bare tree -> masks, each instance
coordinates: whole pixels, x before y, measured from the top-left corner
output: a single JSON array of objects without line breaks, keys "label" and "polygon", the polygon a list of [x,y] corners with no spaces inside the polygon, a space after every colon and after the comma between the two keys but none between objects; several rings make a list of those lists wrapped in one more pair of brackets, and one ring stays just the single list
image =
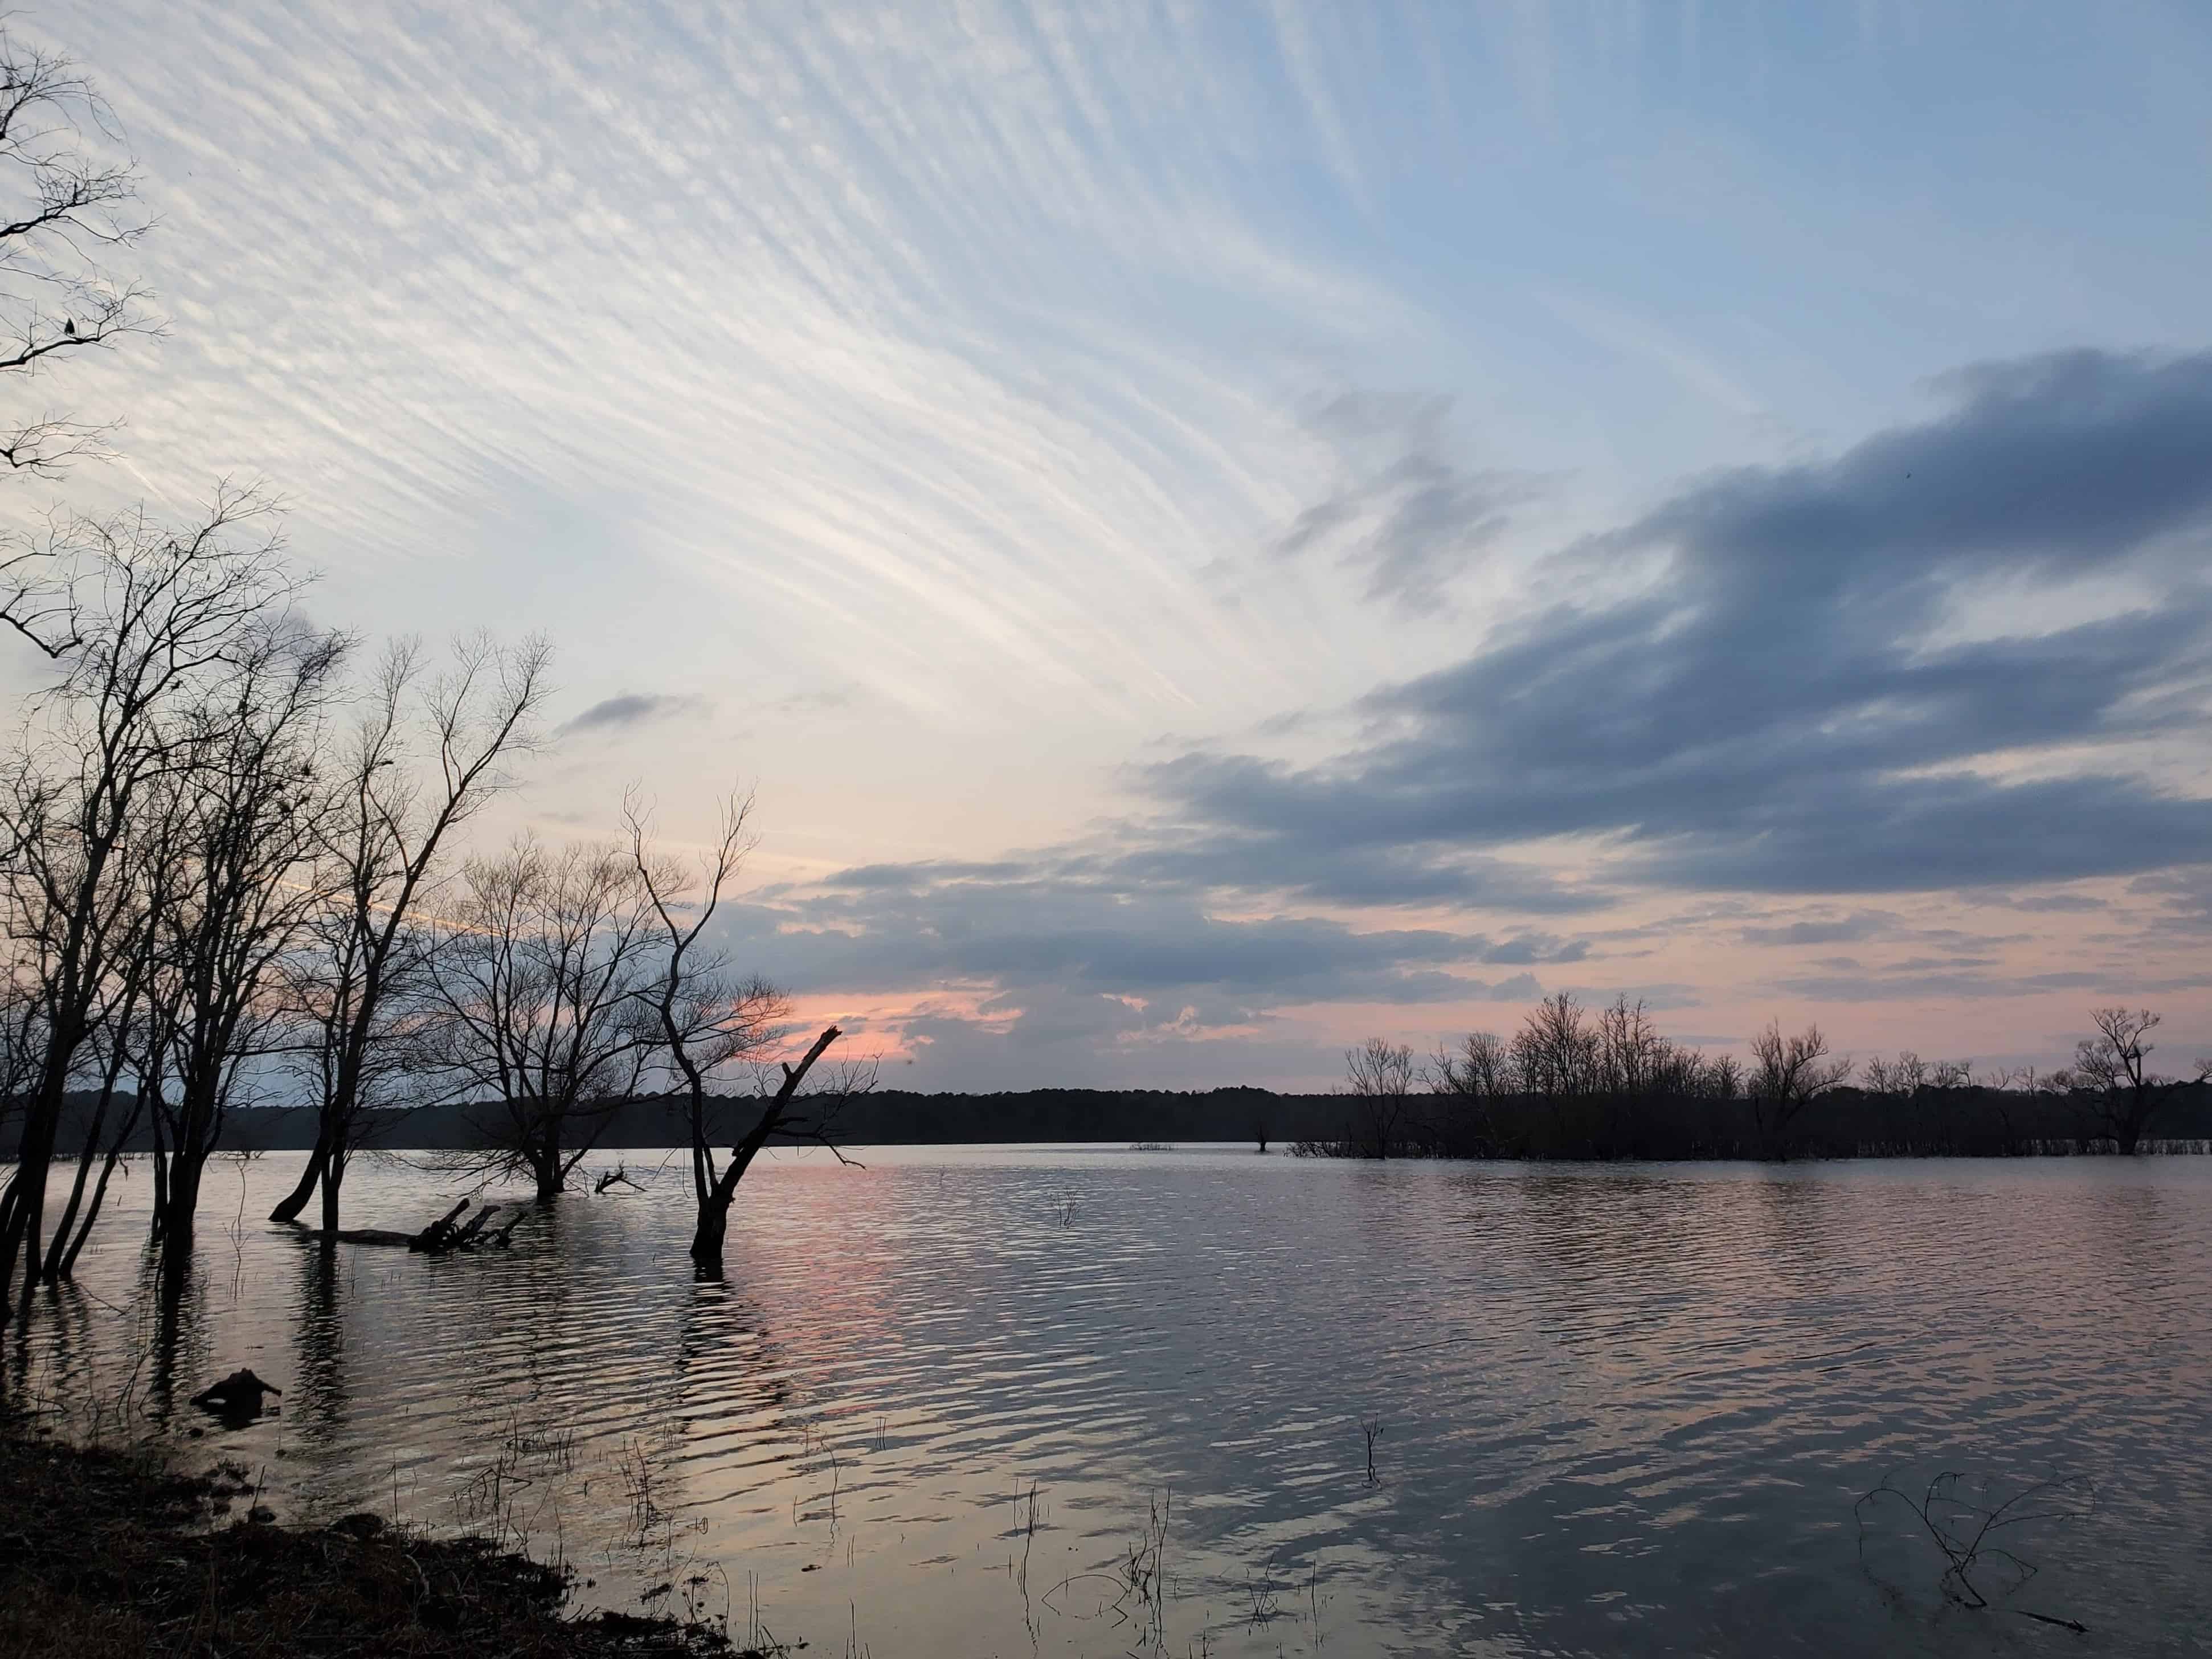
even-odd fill
[{"label": "bare tree", "polygon": [[1439,1044],[1423,1070],[1423,1081],[1436,1099],[1437,1149],[1449,1155],[1490,1154],[1498,1150],[1496,1104],[1514,1091],[1514,1073],[1510,1052],[1505,1042],[1492,1031],[1474,1031],[1464,1037],[1456,1049]]},{"label": "bare tree", "polygon": [[1498,1098],[1514,1092],[1514,1073],[1510,1051],[1505,1042],[1495,1033],[1481,1030],[1465,1036],[1456,1051],[1439,1047],[1431,1058],[1428,1074],[1431,1088],[1437,1093],[1477,1099]]},{"label": "bare tree", "polygon": [[177,1093],[150,1101],[161,1132],[161,1200],[155,1218],[164,1268],[173,1278],[191,1254],[201,1173],[220,1142],[227,1111],[280,1041],[289,1012],[274,994],[281,963],[301,945],[307,926],[327,896],[315,869],[330,794],[316,768],[325,710],[350,642],[343,635],[307,633],[280,615],[265,617],[234,647],[226,672],[180,720],[175,750],[185,759],[155,793],[166,802],[181,853],[175,895],[155,916],[155,980],[167,1012],[167,1064]]},{"label": "bare tree", "polygon": [[[721,1277],[728,1215],[739,1183],[760,1151],[771,1140],[822,1145],[846,1162],[830,1134],[830,1115],[823,1111],[823,1095],[805,1093],[807,1079],[841,1032],[835,1025],[826,1028],[795,1065],[784,1063],[780,1083],[761,1091],[756,1119],[719,1167],[709,1137],[708,1082],[732,1062],[757,1062],[778,1037],[777,1026],[789,1015],[788,1000],[766,980],[736,976],[723,952],[702,946],[702,939],[754,841],[748,826],[753,805],[751,796],[734,793],[723,804],[717,840],[699,858],[696,873],[652,853],[649,820],[634,792],[623,803],[633,861],[660,928],[663,963],[650,997],[660,1027],[661,1061],[673,1075],[686,1113],[696,1211],[692,1253],[696,1274],[708,1279]],[[838,1103],[873,1085],[873,1068],[861,1062],[839,1069],[826,1098]]]},{"label": "bare tree", "polygon": [[1417,1067],[1412,1048],[1376,1036],[1346,1051],[1346,1091],[1356,1101],[1353,1130],[1355,1155],[1387,1158],[1394,1150],[1405,1151],[1413,1129],[1413,1098]]},{"label": "bare tree", "polygon": [[1911,1050],[1900,1051],[1894,1060],[1887,1060],[1877,1054],[1868,1060],[1863,1070],[1863,1086],[1869,1093],[1886,1096],[1912,1097],[1929,1085],[1929,1066]]},{"label": "bare tree", "polygon": [[1657,1092],[1672,1058],[1672,1044],[1658,1032],[1640,998],[1632,1005],[1624,992],[1600,1013],[1597,1042],[1598,1085],[1605,1092],[1633,1099]]},{"label": "bare tree", "polygon": [[[69,1276],[101,1212],[107,1189],[126,1146],[145,1116],[149,1097],[143,1091],[131,1094],[128,1109],[119,1109],[119,1085],[142,1058],[138,1051],[154,1027],[148,1013],[154,996],[158,942],[156,924],[167,901],[174,864],[157,824],[150,836],[141,830],[131,852],[138,899],[133,912],[118,929],[117,968],[110,975],[101,1012],[86,1044],[94,1091],[94,1107],[82,1139],[75,1176],[47,1250],[44,1275],[50,1280]],[[99,1179],[88,1188],[95,1158],[99,1160]],[[109,1114],[118,1113],[111,1133]]]},{"label": "bare tree", "polygon": [[662,1036],[651,999],[661,940],[657,915],[627,849],[611,845],[572,845],[554,852],[526,837],[500,857],[470,861],[449,929],[440,941],[432,973],[434,1017],[428,1033],[434,1063],[479,1108],[477,1126],[489,1139],[489,1168],[531,1176],[541,1203],[556,1198],[617,1107],[633,1095]]},{"label": "bare tree", "polygon": [[2078,1085],[2087,1090],[2091,1118],[2103,1133],[2114,1140],[2122,1154],[2135,1154],[2150,1122],[2165,1103],[2172,1085],[2148,1071],[2148,1058],[2155,1047],[2145,1039],[2162,1019],[2152,1011],[2105,1006],[2091,1013],[2095,1036],[2078,1042],[2073,1071]]},{"label": "bare tree", "polygon": [[0,1131],[4,1131],[21,1113],[23,1103],[35,1081],[45,1047],[44,1013],[38,981],[11,961],[0,974]]},{"label": "bare tree", "polygon": [[1599,1041],[1587,1023],[1585,1011],[1571,992],[1561,992],[1538,1003],[1512,1041],[1512,1052],[1521,1091],[1553,1101],[1579,1098],[1595,1092],[1598,1077]]},{"label": "bare tree", "polygon": [[[0,372],[28,380],[70,356],[109,344],[120,336],[155,331],[143,289],[102,270],[101,257],[122,253],[143,235],[148,222],[135,212],[135,178],[129,166],[100,160],[87,147],[120,142],[98,92],[68,59],[17,40],[0,22]],[[0,419],[0,462],[16,473],[51,476],[75,457],[100,450],[109,427],[81,423],[59,410]]]},{"label": "bare tree", "polygon": [[1753,1073],[1748,1087],[1754,1122],[1760,1133],[1771,1141],[1778,1139],[1809,1101],[1840,1085],[1854,1069],[1849,1058],[1831,1058],[1826,1038],[1814,1024],[1800,1033],[1785,1036],[1775,1020],[1752,1040]]},{"label": "bare tree", "polygon": [[321,858],[328,868],[333,902],[314,919],[309,949],[293,964],[295,993],[308,1032],[300,1067],[317,1104],[317,1139],[305,1171],[270,1219],[293,1222],[320,1185],[322,1231],[336,1233],[347,1164],[373,1109],[392,1104],[416,1047],[404,1039],[419,1019],[431,952],[416,919],[442,892],[451,836],[511,781],[506,764],[536,744],[535,719],[547,691],[548,646],[534,638],[509,651],[482,635],[459,642],[447,671],[431,677],[418,641],[403,639],[385,653],[364,711],[339,759]]},{"label": "bare tree", "polygon": [[4,1305],[20,1265],[26,1291],[38,1281],[46,1184],[64,1097],[92,1042],[107,1024],[116,975],[145,919],[141,865],[132,849],[150,793],[173,787],[198,757],[182,713],[230,673],[230,662],[249,639],[286,612],[300,586],[274,537],[250,535],[264,508],[251,495],[226,492],[197,529],[173,536],[139,514],[106,520],[68,518],[7,569],[0,619],[59,665],[57,681],[31,702],[30,722],[0,792],[0,840],[11,852],[0,868],[0,909],[40,1012],[40,1052],[26,1100],[17,1162],[0,1205],[0,1307]]}]

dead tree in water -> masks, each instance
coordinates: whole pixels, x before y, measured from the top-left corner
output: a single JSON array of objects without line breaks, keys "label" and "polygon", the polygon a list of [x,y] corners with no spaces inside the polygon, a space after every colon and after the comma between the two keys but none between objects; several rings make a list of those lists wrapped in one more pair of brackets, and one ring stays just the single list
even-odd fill
[{"label": "dead tree in water", "polygon": [[[681,866],[654,856],[648,844],[648,818],[634,794],[624,803],[634,866],[659,923],[663,963],[651,994],[665,1059],[680,1086],[687,1115],[696,1212],[692,1255],[699,1276],[720,1277],[728,1214],[739,1182],[762,1146],[773,1139],[833,1146],[825,1121],[799,1117],[794,1105],[809,1073],[841,1033],[834,1024],[823,1031],[796,1065],[783,1064],[781,1085],[764,1099],[758,1119],[719,1166],[708,1134],[707,1082],[719,1069],[757,1056],[773,1041],[775,1027],[789,1012],[783,995],[763,979],[732,980],[721,955],[701,951],[700,940],[753,841],[746,827],[753,803],[749,796],[733,795],[724,805],[718,842],[701,858],[697,900],[686,898],[694,884]],[[842,1078],[841,1095],[866,1086],[860,1073]]]}]

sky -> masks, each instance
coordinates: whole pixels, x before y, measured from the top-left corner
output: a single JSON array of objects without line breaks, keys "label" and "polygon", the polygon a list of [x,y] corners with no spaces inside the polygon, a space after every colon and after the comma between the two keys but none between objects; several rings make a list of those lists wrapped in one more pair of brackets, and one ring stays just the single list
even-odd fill
[{"label": "sky", "polygon": [[2162,1011],[2160,1064],[2212,1050],[2212,15],[2198,5],[1146,4],[380,5],[109,0],[15,12],[10,27],[76,57],[106,93],[158,224],[134,260],[168,326],[49,381],[79,412],[123,416],[117,460],[79,470],[65,495],[185,518],[226,477],[276,494],[319,618],[380,636],[544,632],[557,650],[551,739],[483,835],[607,836],[635,783],[677,848],[707,836],[730,788],[754,790],[760,841],[720,938],[912,1088],[1326,1086],[1351,1042],[1510,1029],[1539,995],[1643,998],[1672,1035],[1736,1052],[1766,1020],[1818,1021],[1840,1050],[2051,1066],[2108,1002]]}]

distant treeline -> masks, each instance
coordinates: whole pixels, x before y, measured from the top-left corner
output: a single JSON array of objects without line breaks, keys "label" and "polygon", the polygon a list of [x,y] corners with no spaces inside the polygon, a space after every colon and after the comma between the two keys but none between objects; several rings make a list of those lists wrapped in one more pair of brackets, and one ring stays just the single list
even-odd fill
[{"label": "distant treeline", "polygon": [[2112,1006],[2093,1011],[2071,1066],[2046,1073],[2026,1066],[1978,1073],[1971,1060],[1926,1060],[1909,1051],[1860,1063],[1833,1054],[1817,1024],[1788,1035],[1773,1021],[1752,1038],[1748,1065],[1729,1054],[1710,1055],[1657,1032],[1643,1004],[1621,997],[1594,1012],[1565,992],[1540,1001],[1510,1037],[1480,1030],[1420,1061],[1410,1048],[1377,1036],[1346,1053],[1346,1080],[1335,1127],[1295,1146],[1304,1155],[1371,1158],[1759,1159],[1796,1157],[2004,1156],[2204,1150],[2212,1134],[2212,1060],[2196,1060],[2193,1081],[2163,1076],[2149,1068],[2157,1013]]},{"label": "distant treeline", "polygon": [[[1435,1157],[1492,1159],[1663,1160],[2075,1155],[2118,1151],[2099,1097],[1969,1085],[1896,1094],[1838,1086],[1808,1099],[1780,1123],[1769,1100],[1672,1094],[1545,1096],[1521,1093],[1491,1096],[1408,1093],[1379,1113],[1375,1097],[1336,1097],[1336,1125],[1321,1136],[1302,1139],[1294,1149],[1309,1156],[1370,1158]],[[2212,1149],[2212,1085],[2176,1085],[2133,1151],[2202,1152]]]},{"label": "distant treeline", "polygon": [[[1811,1098],[1779,1126],[1770,1106],[1757,1100],[1661,1094],[1564,1096],[1410,1092],[1389,1098],[1341,1093],[1285,1095],[1251,1087],[1190,1092],[1061,1089],[983,1095],[879,1091],[845,1101],[836,1117],[838,1142],[865,1155],[867,1146],[1046,1142],[1141,1143],[1241,1142],[1327,1156],[1588,1160],[2054,1155],[2111,1151],[2112,1141],[2089,1097],[1981,1086],[1927,1086],[1906,1094],[1838,1087]],[[471,1104],[389,1114],[365,1127],[364,1145],[393,1150],[475,1152],[495,1142],[485,1107]],[[652,1097],[608,1107],[592,1144],[613,1151],[680,1147],[689,1137],[682,1100]],[[316,1114],[306,1108],[236,1110],[227,1124],[226,1151],[307,1151],[315,1144]],[[2143,1150],[2204,1151],[2212,1140],[2212,1085],[2176,1085],[2143,1139]],[[713,1100],[708,1118],[716,1140],[734,1140],[759,1115],[752,1096]],[[89,1117],[93,1096],[72,1096],[69,1120]],[[0,1128],[0,1158],[14,1155],[13,1135]],[[151,1150],[146,1136],[126,1151]]]},{"label": "distant treeline", "polygon": [[[1031,1142],[1267,1142],[1270,1146],[1332,1135],[1340,1125],[1347,1102],[1332,1095],[1280,1095],[1252,1087],[1190,1092],[1059,1089],[981,1095],[878,1090],[837,1102],[833,1121],[838,1144],[860,1150],[872,1145]],[[361,1138],[365,1147],[476,1152],[498,1144],[497,1109],[475,1103],[369,1115]],[[686,1102],[673,1095],[629,1100],[577,1120],[578,1138],[614,1150],[683,1146],[689,1139]],[[234,1109],[225,1122],[223,1151],[305,1151],[314,1146],[318,1115],[306,1108]],[[753,1095],[733,1095],[708,1102],[709,1137],[719,1145],[735,1141],[759,1118],[760,1103]],[[72,1095],[64,1123],[72,1133],[88,1118],[94,1096]],[[14,1155],[13,1121],[0,1126],[0,1158]],[[151,1140],[143,1131],[125,1151],[150,1151]]]}]

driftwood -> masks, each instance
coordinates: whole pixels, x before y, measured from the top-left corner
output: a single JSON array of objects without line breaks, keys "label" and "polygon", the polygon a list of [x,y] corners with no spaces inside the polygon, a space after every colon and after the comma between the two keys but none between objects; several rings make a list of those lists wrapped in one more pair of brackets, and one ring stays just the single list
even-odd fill
[{"label": "driftwood", "polygon": [[[520,1210],[496,1231],[488,1225],[500,1205],[483,1205],[465,1224],[456,1225],[457,1219],[471,1206],[469,1199],[458,1201],[446,1214],[414,1234],[384,1229],[341,1230],[331,1236],[337,1242],[351,1244],[406,1249],[416,1253],[436,1255],[486,1249],[508,1248],[513,1231],[526,1213]],[[309,1230],[295,1223],[303,1233]]]}]

